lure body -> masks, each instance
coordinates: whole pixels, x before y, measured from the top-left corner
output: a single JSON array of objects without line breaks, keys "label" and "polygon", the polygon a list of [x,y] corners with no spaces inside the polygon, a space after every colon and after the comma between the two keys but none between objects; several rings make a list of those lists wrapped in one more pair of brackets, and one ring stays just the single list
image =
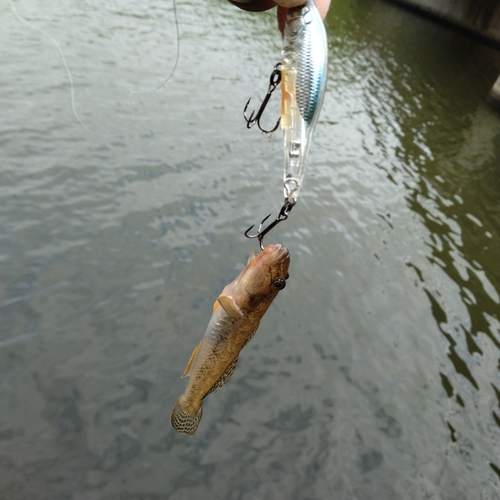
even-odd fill
[{"label": "lure body", "polygon": [[323,22],[313,0],[309,0],[301,7],[289,8],[284,33],[284,46],[282,54],[282,91],[281,124],[284,140],[284,199],[294,204],[297,200],[304,176],[312,134],[320,113],[326,88],[327,64],[328,51],[326,33]]}]

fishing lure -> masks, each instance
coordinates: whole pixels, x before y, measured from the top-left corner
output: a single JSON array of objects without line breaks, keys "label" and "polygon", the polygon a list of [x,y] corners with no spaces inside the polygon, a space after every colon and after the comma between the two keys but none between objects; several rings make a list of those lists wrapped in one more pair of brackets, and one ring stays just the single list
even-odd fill
[{"label": "fishing lure", "polygon": [[[247,101],[243,113],[249,129],[256,123],[263,133],[273,133],[280,123],[283,131],[284,159],[284,192],[285,202],[277,218],[263,230],[263,224],[270,215],[263,219],[256,234],[251,236],[249,232],[254,226],[250,227],[244,234],[249,238],[258,238],[262,249],[264,235],[281,221],[286,220],[291,210],[297,201],[304,178],[309,150],[314,129],[321,110],[326,88],[328,54],[326,33],[323,22],[313,0],[307,0],[304,5],[288,9],[284,31],[282,61],[276,65],[271,75],[267,94],[257,113],[253,112],[247,118],[246,113],[251,99]],[[266,131],[259,122],[272,94],[280,83],[282,88],[281,116],[275,127]]]},{"label": "fishing lure", "polygon": [[285,200],[293,204],[296,202],[303,182],[309,149],[313,132],[321,110],[326,88],[327,64],[328,51],[326,33],[323,22],[313,0],[309,0],[301,7],[289,8],[284,33],[284,45],[282,53],[281,75],[282,93],[281,120],[280,119],[284,142],[284,192]]}]

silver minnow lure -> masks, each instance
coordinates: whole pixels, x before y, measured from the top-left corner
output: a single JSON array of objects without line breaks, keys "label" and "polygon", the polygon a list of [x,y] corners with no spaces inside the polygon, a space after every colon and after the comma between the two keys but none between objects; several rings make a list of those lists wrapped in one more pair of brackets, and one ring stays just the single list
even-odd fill
[{"label": "silver minnow lure", "polygon": [[304,176],[308,152],[313,131],[321,110],[326,87],[327,65],[328,54],[326,33],[323,22],[313,0],[308,0],[302,7],[289,8],[284,33],[284,47],[282,53],[281,81],[282,89],[281,123],[284,139],[284,195],[286,200],[294,204],[297,200]]}]

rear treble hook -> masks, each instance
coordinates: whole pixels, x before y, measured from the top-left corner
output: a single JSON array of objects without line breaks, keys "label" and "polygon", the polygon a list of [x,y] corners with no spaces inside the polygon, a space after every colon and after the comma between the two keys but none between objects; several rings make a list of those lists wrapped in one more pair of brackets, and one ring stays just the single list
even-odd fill
[{"label": "rear treble hook", "polygon": [[258,229],[257,233],[254,235],[247,234],[253,229],[254,225],[253,225],[246,230],[244,234],[246,238],[258,238],[259,244],[262,250],[264,250],[263,241],[264,236],[280,222],[286,220],[294,205],[295,205],[295,201],[286,200],[279,213],[278,217],[263,230],[262,227],[265,222],[272,214],[267,215],[261,222]]},{"label": "rear treble hook", "polygon": [[254,110],[249,117],[246,116],[246,112],[250,102],[251,98],[249,98],[247,102],[243,111],[244,118],[247,123],[247,128],[251,128],[256,122],[260,130],[265,133],[271,133],[275,131],[278,127],[280,122],[279,118],[274,128],[270,130],[266,130],[261,126],[260,121],[262,115],[272,94],[281,81],[281,63],[277,63],[270,77],[270,82],[267,93],[259,109],[256,114]]}]

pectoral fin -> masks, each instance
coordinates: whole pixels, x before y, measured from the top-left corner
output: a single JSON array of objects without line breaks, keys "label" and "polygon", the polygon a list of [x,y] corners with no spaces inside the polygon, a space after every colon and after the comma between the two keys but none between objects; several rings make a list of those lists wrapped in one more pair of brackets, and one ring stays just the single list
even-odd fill
[{"label": "pectoral fin", "polygon": [[[232,296],[222,294],[218,297],[217,301],[223,308],[228,315],[235,318],[240,318],[244,316],[244,314],[241,310],[236,304]],[[217,309],[214,305],[214,311]]]},{"label": "pectoral fin", "polygon": [[201,343],[202,342],[198,343],[194,349],[188,362],[184,372],[181,378],[183,378],[189,375],[190,375],[190,371],[194,360],[201,344]]}]

